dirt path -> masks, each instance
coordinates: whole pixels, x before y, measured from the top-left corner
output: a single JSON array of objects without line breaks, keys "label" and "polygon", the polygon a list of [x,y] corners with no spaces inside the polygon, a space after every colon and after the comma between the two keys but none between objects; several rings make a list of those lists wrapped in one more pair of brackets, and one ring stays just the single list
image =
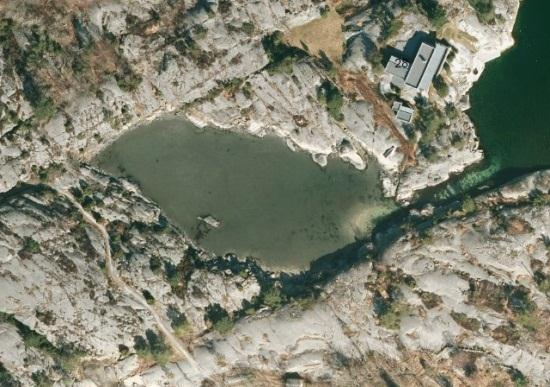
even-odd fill
[{"label": "dirt path", "polygon": [[399,141],[400,145],[398,149],[404,156],[402,165],[402,169],[416,164],[416,148],[414,144],[409,143],[408,139],[398,130],[393,121],[393,113],[390,107],[386,102],[382,100],[366,77],[362,75],[339,70],[339,77],[340,85],[348,92],[357,92],[362,98],[370,103],[373,107],[374,118],[377,125],[385,127],[389,129],[394,137]]},{"label": "dirt path", "polygon": [[109,237],[108,233],[105,227],[97,222],[92,215],[85,210],[68,191],[60,190],[59,192],[65,196],[79,211],[86,222],[100,233],[104,243],[104,249],[106,270],[106,274],[111,284],[119,290],[138,303],[149,312],[154,319],[158,328],[164,336],[175,354],[187,360],[197,374],[201,375],[202,373],[199,366],[189,352],[184,347],[179,339],[173,333],[170,325],[166,323],[152,306],[148,304],[141,294],[122,280],[113,264],[110,248]]}]

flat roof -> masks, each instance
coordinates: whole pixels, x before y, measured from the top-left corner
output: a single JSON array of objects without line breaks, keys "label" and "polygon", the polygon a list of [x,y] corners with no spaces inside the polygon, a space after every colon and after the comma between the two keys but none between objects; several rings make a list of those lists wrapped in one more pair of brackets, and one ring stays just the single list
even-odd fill
[{"label": "flat roof", "polygon": [[408,123],[410,123],[412,119],[413,112],[403,110],[399,110],[396,115],[396,118],[402,121],[404,121]]},{"label": "flat roof", "polygon": [[421,79],[418,87],[421,91],[428,90],[431,83],[433,79],[440,71],[448,51],[448,48],[444,45],[437,42],[432,55]]},{"label": "flat roof", "polygon": [[392,75],[400,78],[405,79],[410,66],[409,62],[394,56],[391,56],[385,68],[385,72]]},{"label": "flat roof", "polygon": [[412,87],[416,88],[418,87],[427,67],[433,52],[435,48],[425,43],[422,43],[410,69],[405,80],[405,83]]}]

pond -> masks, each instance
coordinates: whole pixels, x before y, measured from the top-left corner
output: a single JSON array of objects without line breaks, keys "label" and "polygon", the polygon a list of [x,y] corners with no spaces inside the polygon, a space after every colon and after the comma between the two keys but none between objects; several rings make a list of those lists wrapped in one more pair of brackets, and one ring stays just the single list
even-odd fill
[{"label": "pond", "polygon": [[[382,198],[378,167],[373,161],[366,171],[360,171],[339,160],[331,159],[324,169],[314,163],[308,154],[290,151],[281,139],[270,137],[260,138],[213,129],[200,129],[181,119],[170,118],[160,120],[128,132],[104,150],[95,161],[98,166],[114,175],[130,177],[140,185],[144,193],[158,203],[168,217],[178,225],[186,234],[208,250],[220,255],[233,252],[241,256],[253,256],[273,268],[306,268],[310,261],[365,236],[374,224],[375,219],[392,211],[395,207],[392,201]],[[217,228],[197,218],[210,216],[221,222]]]}]

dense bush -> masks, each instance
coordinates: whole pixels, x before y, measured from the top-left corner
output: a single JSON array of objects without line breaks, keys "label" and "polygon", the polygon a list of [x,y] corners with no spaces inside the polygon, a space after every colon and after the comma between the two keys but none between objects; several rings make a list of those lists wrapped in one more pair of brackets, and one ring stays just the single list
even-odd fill
[{"label": "dense bush", "polygon": [[416,2],[419,7],[428,18],[436,29],[440,28],[447,22],[445,10],[443,8],[438,2],[437,0],[416,0]]},{"label": "dense bush", "polygon": [[428,158],[432,157],[435,154],[432,143],[440,133],[445,124],[445,118],[444,114],[425,98],[419,97],[416,101],[416,105],[418,109],[418,115],[414,122],[415,127],[422,135],[419,144],[421,152]]},{"label": "dense bush", "polygon": [[177,336],[181,338],[186,336],[191,332],[191,327],[187,320],[185,314],[180,312],[175,306],[170,305],[167,311],[167,315],[171,322],[171,326]]},{"label": "dense bush", "polygon": [[0,386],[7,387],[20,387],[21,385],[9,372],[4,366],[1,362],[0,364]]},{"label": "dense bush", "polygon": [[272,287],[263,294],[263,303],[267,306],[273,309],[276,309],[280,307],[284,304],[285,300],[285,298],[282,294],[280,289],[276,287]]},{"label": "dense bush", "polygon": [[283,42],[283,34],[279,31],[275,31],[273,34],[265,36],[262,40],[263,47],[269,59],[269,63],[267,67],[268,72],[273,73],[281,73],[292,74],[292,64],[300,59],[308,56],[305,51],[288,45]]},{"label": "dense bush", "polygon": [[495,19],[495,9],[494,5],[493,0],[468,0],[469,4],[475,9],[478,19],[483,23],[487,24],[494,23]]},{"label": "dense bush", "polygon": [[330,116],[337,121],[342,121],[344,117],[341,111],[344,102],[343,97],[340,91],[333,83],[326,79],[319,87],[317,93],[318,100],[325,105]]},{"label": "dense bush", "polygon": [[142,336],[134,336],[134,348],[137,354],[142,358],[149,361],[154,361],[159,364],[165,364],[170,360],[171,354],[170,348],[164,343],[164,338],[149,328],[145,333],[145,338]]},{"label": "dense bush", "polygon": [[234,322],[229,315],[226,310],[222,308],[219,304],[212,304],[206,309],[205,320],[211,322],[213,329],[217,331],[221,334],[225,334],[229,332],[233,329]]},{"label": "dense bush", "polygon": [[0,323],[8,323],[12,325],[16,328],[26,347],[34,348],[48,355],[54,360],[56,368],[58,368],[63,374],[67,375],[72,372],[79,362],[79,360],[83,353],[72,345],[68,344],[62,344],[56,347],[43,335],[33,330],[15,318],[13,315],[2,312],[0,312]]},{"label": "dense bush", "polygon": [[438,76],[434,78],[433,83],[434,87],[436,90],[439,96],[444,97],[448,95],[449,91],[449,87],[441,75],[438,75]]}]

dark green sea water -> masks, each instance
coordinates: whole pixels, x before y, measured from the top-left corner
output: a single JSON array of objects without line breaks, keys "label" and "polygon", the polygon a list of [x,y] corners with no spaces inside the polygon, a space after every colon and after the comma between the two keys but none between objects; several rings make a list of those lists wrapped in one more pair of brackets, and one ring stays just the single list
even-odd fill
[{"label": "dark green sea water", "polygon": [[461,174],[440,186],[428,189],[421,194],[420,202],[436,202],[458,197],[467,193],[475,194],[480,187],[494,187],[505,183],[523,174],[550,166],[550,0],[523,0],[513,34],[516,44],[497,59],[488,63],[480,79],[474,85],[470,93],[471,108],[468,113],[475,125],[485,157],[484,161],[467,169]]},{"label": "dark green sea water", "polygon": [[550,0],[524,0],[514,29],[515,46],[498,59],[488,64],[480,79],[474,86],[470,93],[472,107],[469,113],[476,126],[482,147],[489,161],[498,164],[501,169],[527,169],[550,166]]}]

